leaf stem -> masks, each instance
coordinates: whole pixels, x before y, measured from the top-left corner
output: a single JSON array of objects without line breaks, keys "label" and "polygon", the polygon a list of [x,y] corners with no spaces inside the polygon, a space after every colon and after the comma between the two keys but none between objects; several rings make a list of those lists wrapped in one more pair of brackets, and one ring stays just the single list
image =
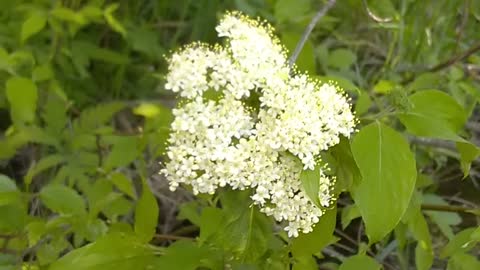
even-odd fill
[{"label": "leaf stem", "polygon": [[330,8],[332,8],[336,1],[337,0],[329,0],[317,13],[311,21],[305,30],[300,40],[297,44],[295,49],[288,61],[289,66],[292,67],[293,65],[296,61],[307,40],[318,21],[325,15]]},{"label": "leaf stem", "polygon": [[449,212],[464,213],[469,214],[480,215],[480,208],[470,208],[459,206],[443,205],[423,204],[421,206],[422,211],[423,210],[434,211]]}]

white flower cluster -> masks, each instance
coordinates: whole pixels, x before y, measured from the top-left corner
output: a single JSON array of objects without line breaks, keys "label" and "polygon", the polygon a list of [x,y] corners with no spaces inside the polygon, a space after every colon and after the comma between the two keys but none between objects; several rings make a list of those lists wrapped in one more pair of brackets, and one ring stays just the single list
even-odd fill
[{"label": "white flower cluster", "polygon": [[[169,68],[165,88],[177,92],[185,99],[173,113],[175,117],[167,151],[169,159],[161,173],[166,176],[173,191],[182,183],[191,186],[194,193],[214,193],[218,187],[228,186],[234,189],[253,189],[251,199],[263,212],[279,221],[287,221],[287,235],[297,237],[299,232],[309,233],[323,212],[304,192],[300,179],[302,169],[315,169],[320,152],[338,143],[340,135],[349,136],[354,130],[355,120],[347,100],[336,86],[315,81],[301,74],[291,76],[285,50],[280,44],[269,26],[237,13],[227,13],[216,28],[220,37],[226,37],[225,46],[210,47],[203,44],[193,44],[173,54],[169,60]],[[334,181],[320,169],[318,198],[322,207],[328,207],[332,201],[331,188]],[[247,99],[254,91],[259,97],[257,107],[251,108],[246,105]],[[209,100],[203,95],[207,91],[218,91],[222,96],[218,101]]]}]

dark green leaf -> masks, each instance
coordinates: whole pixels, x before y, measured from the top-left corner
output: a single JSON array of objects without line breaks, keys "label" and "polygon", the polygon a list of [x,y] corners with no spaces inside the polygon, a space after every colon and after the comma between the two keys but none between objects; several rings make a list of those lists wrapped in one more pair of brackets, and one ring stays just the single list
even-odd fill
[{"label": "dark green leaf", "polygon": [[291,247],[294,257],[299,257],[310,256],[319,252],[325,247],[329,245],[334,239],[333,233],[335,228],[336,220],[336,214],[337,210],[336,207],[326,211],[320,218],[319,222],[314,226],[313,231],[307,234],[301,234],[296,238],[292,240],[292,245]]},{"label": "dark green leaf", "polygon": [[352,153],[362,175],[362,181],[353,187],[352,191],[354,200],[359,208],[366,225],[366,231],[371,242],[375,242],[380,240],[392,230],[400,220],[408,206],[415,186],[416,174],[416,166],[414,157],[407,142],[399,133],[387,126],[375,122],[361,129],[354,138],[352,144]]}]

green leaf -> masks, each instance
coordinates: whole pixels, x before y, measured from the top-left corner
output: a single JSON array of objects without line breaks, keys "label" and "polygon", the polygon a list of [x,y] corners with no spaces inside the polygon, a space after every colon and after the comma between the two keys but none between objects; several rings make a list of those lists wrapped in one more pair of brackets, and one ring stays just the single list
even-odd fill
[{"label": "green leaf", "polygon": [[126,37],[127,33],[125,29],[121,24],[113,15],[114,12],[118,9],[119,5],[120,4],[115,3],[110,5],[106,8],[104,12],[104,16],[107,22],[111,28],[115,31],[119,33],[124,37]]},{"label": "green leaf", "polygon": [[394,82],[386,80],[381,80],[373,87],[373,91],[376,93],[383,94],[387,94],[391,92],[396,86],[396,85]]},{"label": "green leaf", "polygon": [[6,83],[6,93],[7,99],[11,106],[11,111],[10,111],[12,119],[15,124],[20,125],[26,122],[33,122],[35,118],[38,94],[36,85],[29,79],[21,77],[11,77]]},{"label": "green leaf", "polygon": [[40,198],[45,205],[46,206],[53,211],[62,214],[69,215],[86,216],[86,207],[84,199],[72,188],[60,185],[50,185],[43,188],[40,192]]},{"label": "green leaf", "polygon": [[50,266],[49,270],[62,270],[66,269],[75,270],[100,270],[113,269],[120,270],[143,269],[148,269],[154,265],[156,259],[154,249],[140,242],[134,236],[123,233],[111,233],[99,239],[95,242],[70,252],[55,262]]},{"label": "green leaf", "polygon": [[349,225],[352,220],[357,218],[361,216],[361,214],[358,208],[355,204],[354,204],[346,206],[342,210],[341,217],[342,229],[344,229]]},{"label": "green leaf", "polygon": [[453,255],[459,252],[465,252],[473,248],[478,241],[476,241],[472,238],[472,234],[475,232],[476,228],[468,228],[463,230],[454,236],[446,246],[441,249],[440,254],[440,258],[444,259],[445,258]]},{"label": "green leaf", "polygon": [[34,176],[43,171],[50,168],[58,165],[64,161],[64,157],[62,155],[58,154],[52,154],[54,155],[49,155],[44,157],[38,161],[38,163],[33,166],[31,166],[24,178],[24,181],[27,191],[32,181]]},{"label": "green leaf", "polygon": [[133,136],[120,136],[112,138],[113,142],[113,146],[111,151],[106,158],[105,162],[105,166],[106,170],[110,170],[116,167],[124,166],[135,160],[138,154],[137,147],[137,138]]},{"label": "green leaf", "polygon": [[6,205],[18,202],[20,198],[20,193],[18,190],[14,181],[8,177],[2,174],[0,174],[0,206],[5,205]]},{"label": "green leaf", "polygon": [[144,116],[146,118],[151,118],[155,117],[161,113],[161,108],[158,106],[154,104],[148,103],[142,103],[133,109],[133,112],[138,115]]},{"label": "green leaf", "polygon": [[116,187],[121,191],[126,194],[132,198],[136,198],[135,192],[133,186],[132,180],[131,180],[121,173],[113,173],[110,177],[110,179],[115,186]]},{"label": "green leaf", "polygon": [[39,65],[41,66],[36,66],[32,72],[32,79],[36,82],[45,81],[53,78],[54,76],[53,70],[52,70],[51,66],[47,65]]},{"label": "green leaf", "polygon": [[[295,63],[299,70],[308,72],[311,74],[315,74],[316,70],[314,49],[312,43],[309,41],[307,41],[301,51]],[[297,44],[301,37],[301,34],[296,33],[283,32],[281,38],[282,44],[288,49],[292,54],[295,49]],[[278,2],[283,2],[282,0]]]},{"label": "green leaf", "polygon": [[343,262],[338,269],[339,270],[379,270],[383,267],[372,258],[368,256],[364,255],[356,255],[348,258],[344,261]]},{"label": "green leaf", "polygon": [[346,190],[350,190],[351,186],[355,183],[361,182],[361,175],[357,165],[352,155],[350,142],[345,138],[341,136],[340,142],[329,150],[335,162],[331,164],[333,170],[337,178],[335,192],[337,194]]},{"label": "green leaf", "polygon": [[431,268],[433,261],[434,257],[431,238],[427,223],[422,213],[420,205],[421,205],[420,195],[415,195],[411,200],[409,208],[405,214],[404,218],[408,225],[409,230],[411,231],[414,237],[417,241],[415,252],[415,258],[417,270],[427,270]]},{"label": "green leaf", "polygon": [[159,209],[157,202],[148,185],[144,179],[142,182],[142,194],[137,202],[135,213],[135,219],[134,230],[137,235],[142,242],[147,242],[151,240],[155,233],[157,224],[158,223]]},{"label": "green leaf", "polygon": [[0,205],[0,230],[2,233],[6,233],[23,231],[24,226],[27,220],[27,210],[25,206],[20,203],[13,203],[15,204]]},{"label": "green leaf", "polygon": [[199,227],[201,226],[202,219],[200,214],[201,210],[201,205],[199,201],[194,200],[194,201],[182,203],[180,206],[180,210],[177,216],[177,219],[181,220],[186,219],[190,221],[193,224]]},{"label": "green leaf", "polygon": [[46,25],[47,19],[45,15],[40,13],[36,13],[31,16],[23,23],[21,31],[21,42],[23,43],[30,37],[41,31]]},{"label": "green leaf", "polygon": [[248,191],[227,191],[222,193],[221,202],[224,219],[222,225],[212,237],[214,241],[225,249],[232,252],[241,258],[241,262],[254,262],[263,256],[267,250],[269,241],[273,235],[271,225],[271,221],[262,213],[260,213],[256,206],[249,206],[250,200]]},{"label": "green leaf", "polygon": [[302,171],[300,175],[300,180],[302,184],[303,189],[312,202],[319,207],[320,207],[320,203],[318,193],[319,195],[320,179],[320,167],[318,166],[313,170],[307,169]]},{"label": "green leaf", "polygon": [[410,110],[399,115],[399,119],[406,127],[409,132],[415,135],[457,141],[465,141],[456,134],[465,124],[467,116],[463,109],[452,97],[445,93],[437,90],[424,90],[416,93],[409,97],[412,107]]},{"label": "green leaf", "polygon": [[356,60],[356,55],[351,51],[347,49],[337,49],[335,50],[329,54],[328,61],[328,66],[336,68],[342,70],[348,69],[351,65],[353,65]]},{"label": "green leaf", "polygon": [[336,207],[326,211],[320,218],[319,222],[317,223],[313,229],[313,231],[307,234],[301,234],[296,238],[292,240],[291,249],[294,257],[298,258],[306,256],[310,256],[319,252],[324,248],[330,244],[334,239],[333,233],[335,228],[336,220],[336,215],[337,211]]},{"label": "green leaf", "polygon": [[352,187],[353,198],[356,204],[359,208],[366,225],[366,232],[371,242],[378,241],[388,234],[397,225],[407,208],[415,186],[416,174],[416,166],[414,157],[406,140],[397,132],[389,127],[379,123],[375,122],[361,129],[354,138],[352,144],[352,153],[362,175],[362,180],[356,185]]},{"label": "green leaf", "polygon": [[447,270],[473,270],[480,269],[480,260],[477,259],[479,258],[465,253],[458,253],[454,255],[453,255],[449,261],[448,260]]},{"label": "green leaf", "polygon": [[[204,269],[202,266],[206,267],[212,265],[212,260],[214,260],[215,253],[211,251],[204,247],[201,247],[192,242],[188,241],[180,240],[169,246],[166,252],[163,256],[159,258],[155,269],[183,270],[189,270]],[[207,267],[208,269],[220,269],[221,265],[214,268]]]},{"label": "green leaf", "polygon": [[103,104],[88,108],[82,111],[80,117],[75,120],[73,125],[74,127],[75,133],[91,133],[98,128],[102,126],[113,117],[113,115],[125,107],[125,104],[120,102],[112,102]]},{"label": "green leaf", "polygon": [[457,142],[456,145],[457,149],[460,154],[460,163],[462,170],[464,174],[463,178],[467,177],[470,171],[471,163],[480,156],[480,148],[469,142]]},{"label": "green leaf", "polygon": [[292,21],[303,17],[309,13],[311,9],[311,5],[310,1],[306,0],[284,0],[280,1],[276,1],[274,8],[274,14],[277,20],[281,22],[288,21]]},{"label": "green leaf", "polygon": [[[430,211],[424,211],[427,216],[437,225],[440,230],[448,239],[452,239],[454,236],[451,226],[459,225],[462,221],[461,217],[458,213],[452,212]],[[444,205],[448,206],[449,204],[444,199],[437,195],[433,194],[424,194],[422,198],[423,199],[423,203],[427,204],[440,205]]]},{"label": "green leaf", "polygon": [[224,221],[224,216],[221,209],[213,207],[205,207],[202,211],[199,222],[200,231],[199,242],[201,244],[207,241],[211,237],[215,235],[220,227]]},{"label": "green leaf", "polygon": [[57,19],[72,23],[79,25],[83,25],[87,23],[86,19],[82,14],[75,11],[69,8],[61,7],[57,7],[51,11],[51,14]]}]

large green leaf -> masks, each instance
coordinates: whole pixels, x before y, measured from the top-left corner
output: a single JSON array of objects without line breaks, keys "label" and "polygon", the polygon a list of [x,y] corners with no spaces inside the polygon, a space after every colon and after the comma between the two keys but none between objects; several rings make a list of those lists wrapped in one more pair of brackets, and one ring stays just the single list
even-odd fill
[{"label": "large green leaf", "polygon": [[378,263],[372,258],[368,256],[364,255],[356,255],[346,259],[340,266],[338,269],[339,270],[380,270],[382,266]]},{"label": "large green leaf", "polygon": [[8,177],[2,174],[0,174],[0,206],[9,204],[17,202],[20,198],[20,193],[18,190],[14,181]]},{"label": "large green leaf", "polygon": [[400,220],[407,208],[414,189],[416,177],[416,166],[414,157],[406,140],[397,132],[389,127],[377,122],[375,122],[361,129],[358,134],[354,137],[352,144],[352,153],[362,175],[362,180],[357,184],[352,187],[353,198],[361,213],[366,225],[366,232],[371,242],[375,242],[380,240],[392,230]]},{"label": "large green leaf", "polygon": [[42,201],[47,207],[53,211],[61,214],[82,216],[86,215],[86,206],[83,197],[78,194],[75,190],[66,186],[60,185],[50,185],[43,188],[40,192],[40,197]]},{"label": "large green leaf", "polygon": [[151,240],[155,233],[157,224],[158,223],[159,209],[156,199],[153,194],[145,180],[142,180],[142,194],[137,202],[135,213],[135,221],[134,228],[135,232],[139,237],[142,241],[147,242]]},{"label": "large green leaf", "polygon": [[292,252],[295,258],[299,258],[307,256],[307,257],[319,252],[325,247],[329,245],[334,239],[333,233],[335,228],[336,220],[336,215],[337,211],[336,207],[326,211],[320,218],[320,220],[313,229],[313,231],[307,234],[300,234],[297,238],[293,239],[291,247]]},{"label": "large green leaf", "polygon": [[146,269],[153,268],[156,258],[154,254],[154,250],[150,247],[138,241],[134,236],[123,233],[111,233],[96,241],[83,247],[72,251],[61,258],[50,266],[49,270],[62,270],[66,269],[77,270],[108,270],[112,269],[119,270]]},{"label": "large green leaf", "polygon": [[443,92],[436,90],[426,90],[415,93],[408,98],[412,106],[408,111],[399,115],[399,119],[406,127],[409,132],[415,135],[420,136],[449,140],[457,142],[457,148],[460,154],[461,164],[464,176],[468,175],[470,168],[470,163],[480,155],[480,149],[471,143],[459,136],[458,133],[463,127],[467,119],[467,114],[461,105],[456,102],[454,98]]},{"label": "large green leaf", "polygon": [[38,97],[36,85],[29,79],[21,77],[11,77],[6,83],[6,95],[11,107],[10,111],[12,119],[15,124],[22,124],[26,122],[32,122],[35,118],[37,102]]}]

